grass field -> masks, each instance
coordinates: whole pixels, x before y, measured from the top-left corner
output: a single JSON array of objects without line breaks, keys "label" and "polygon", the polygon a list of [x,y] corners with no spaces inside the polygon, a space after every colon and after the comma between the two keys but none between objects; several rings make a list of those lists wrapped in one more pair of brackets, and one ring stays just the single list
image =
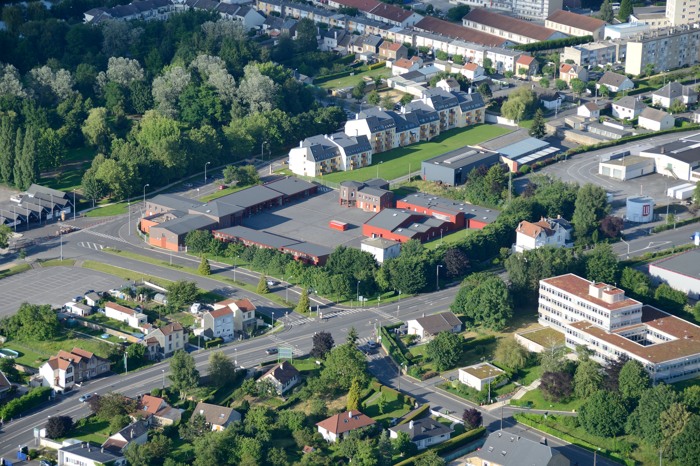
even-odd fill
[{"label": "grass field", "polygon": [[52,259],[50,260],[42,261],[41,264],[42,267],[63,266],[71,267],[75,264],[75,260],[73,259],[66,259],[62,260],[58,259]]},{"label": "grass field", "polygon": [[394,179],[420,170],[420,163],[425,160],[465,146],[479,143],[507,133],[511,130],[495,125],[479,125],[466,128],[453,129],[444,133],[430,141],[416,144],[373,155],[373,166],[350,171],[336,172],[323,176],[322,179],[332,182],[339,182],[347,180],[364,181],[378,176],[384,179]]},{"label": "grass field", "polygon": [[109,436],[109,422],[91,416],[78,421],[76,424],[69,432],[69,436],[66,438],[74,438],[83,441],[87,441],[95,443],[99,445],[103,444]]},{"label": "grass field", "polygon": [[521,403],[530,403],[529,407],[536,409],[549,409],[563,411],[569,411],[578,410],[585,400],[576,399],[568,402],[558,402],[560,403],[545,400],[542,393],[539,389],[528,391],[520,400]]},{"label": "grass field", "polygon": [[81,337],[70,330],[66,330],[61,336],[54,340],[23,340],[19,339],[9,341],[4,347],[20,352],[20,357],[16,359],[19,363],[38,368],[44,362],[61,350],[69,351],[76,347],[92,352],[101,357],[107,357],[109,347],[107,343],[90,338],[85,338]]},{"label": "grass field", "polygon": [[349,87],[353,87],[359,83],[364,77],[368,77],[375,78],[380,77],[385,78],[391,76],[391,70],[385,67],[384,68],[380,68],[357,73],[352,76],[348,76],[328,81],[319,85],[326,89],[333,89]]},{"label": "grass field", "polygon": [[24,263],[26,264],[19,264],[3,270],[0,270],[0,279],[4,278],[20,273],[24,272],[31,269],[31,265]]},{"label": "grass field", "polygon": [[119,215],[127,213],[128,204],[125,202],[118,202],[99,207],[90,211],[85,214],[86,217],[97,217],[112,216]]},{"label": "grass field", "polygon": [[384,413],[383,414],[379,408],[379,394],[375,393],[368,398],[365,402],[363,413],[377,421],[388,420],[395,418],[400,418],[406,414],[411,410],[405,405],[399,401],[396,395],[393,391],[382,392],[385,399]]},{"label": "grass field", "polygon": [[522,337],[532,341],[544,347],[549,347],[553,345],[564,345],[564,335],[561,333],[551,328],[543,328],[543,329],[530,332],[525,334],[521,334]]},{"label": "grass field", "polygon": [[464,229],[466,230],[460,230],[443,236],[443,238],[433,240],[429,242],[424,244],[424,247],[429,250],[432,250],[437,248],[444,244],[447,245],[458,243],[464,240],[464,238],[470,234],[474,233],[476,230]]}]

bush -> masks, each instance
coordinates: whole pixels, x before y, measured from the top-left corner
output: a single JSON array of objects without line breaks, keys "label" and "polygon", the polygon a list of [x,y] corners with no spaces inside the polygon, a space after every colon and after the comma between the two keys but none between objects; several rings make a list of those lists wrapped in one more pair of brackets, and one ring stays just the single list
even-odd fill
[{"label": "bush", "polygon": [[216,347],[224,343],[222,338],[215,338],[210,340],[206,341],[204,345],[205,349],[210,349],[208,348]]},{"label": "bush", "polygon": [[595,39],[589,35],[588,36],[576,37],[536,42],[528,44],[521,44],[513,47],[513,49],[530,52],[557,49],[563,48],[569,46],[573,46],[591,42]]},{"label": "bush", "polygon": [[368,70],[372,70],[382,68],[386,66],[386,62],[384,61],[382,61],[368,66]]},{"label": "bush", "polygon": [[406,424],[412,420],[420,418],[430,409],[430,405],[426,403],[421,406],[408,414],[397,424],[399,425]]},{"label": "bush", "polygon": [[48,400],[51,392],[51,387],[39,387],[32,390],[26,394],[18,398],[13,399],[0,409],[0,418],[7,420],[11,419],[35,407]]},{"label": "bush", "polygon": [[426,380],[435,377],[439,375],[439,373],[434,371],[428,371],[421,375],[421,380]]},{"label": "bush", "polygon": [[519,168],[519,172],[522,174],[528,174],[531,170],[531,169],[529,165],[523,165]]}]

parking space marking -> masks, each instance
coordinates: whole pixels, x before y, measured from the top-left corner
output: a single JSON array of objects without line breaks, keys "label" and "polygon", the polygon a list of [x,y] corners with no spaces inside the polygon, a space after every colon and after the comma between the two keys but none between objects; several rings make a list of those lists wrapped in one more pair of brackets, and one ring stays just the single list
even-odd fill
[{"label": "parking space marking", "polygon": [[97,250],[100,251],[104,249],[104,246],[100,244],[88,242],[79,242],[76,244],[80,247]]}]

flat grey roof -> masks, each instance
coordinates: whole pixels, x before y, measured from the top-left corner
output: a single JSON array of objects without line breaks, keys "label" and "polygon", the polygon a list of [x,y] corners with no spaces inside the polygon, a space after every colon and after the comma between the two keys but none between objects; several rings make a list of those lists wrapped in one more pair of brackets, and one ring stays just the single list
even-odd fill
[{"label": "flat grey roof", "polygon": [[398,209],[384,209],[368,220],[365,224],[392,231],[400,226],[410,218],[413,214],[404,210]]},{"label": "flat grey roof", "polygon": [[281,193],[265,186],[257,185],[228,195],[218,199],[218,201],[228,204],[238,205],[245,208],[249,208],[282,197]]},{"label": "flat grey roof", "polygon": [[478,163],[482,161],[487,161],[492,158],[498,161],[498,154],[495,152],[484,150],[475,147],[467,146],[446,153],[424,161],[423,164],[430,164],[439,165],[453,169],[459,169],[472,164]]},{"label": "flat grey roof", "polygon": [[264,186],[286,195],[289,196],[293,196],[304,192],[315,187],[315,184],[305,181],[295,177],[287,177],[285,178],[268,183]]},{"label": "flat grey roof", "polygon": [[440,197],[420,192],[410,194],[399,201],[447,213],[457,214],[461,212],[465,213],[473,206],[467,203]]},{"label": "flat grey roof", "polygon": [[302,253],[317,257],[330,255],[333,252],[330,248],[320,245],[303,241],[287,246],[282,247],[285,249]]},{"label": "flat grey roof", "polygon": [[216,221],[203,215],[188,215],[155,225],[151,228],[162,228],[172,233],[180,235],[185,234],[198,229],[205,228],[216,225]]},{"label": "flat grey roof", "polygon": [[399,242],[380,237],[375,238],[368,238],[361,241],[361,244],[363,244],[383,249],[387,249],[397,244],[401,244]]},{"label": "flat grey roof", "polygon": [[150,203],[161,205],[174,210],[180,210],[186,212],[190,209],[195,208],[202,205],[202,203],[193,199],[187,198],[186,197],[174,194],[160,194],[149,200]]},{"label": "flat grey roof", "polygon": [[642,151],[645,153],[661,154],[686,163],[692,163],[700,160],[700,141],[686,138],[679,140]]},{"label": "flat grey roof", "polygon": [[493,151],[498,151],[502,148],[522,141],[526,139],[530,138],[528,131],[524,129],[520,129],[491,139],[479,144],[481,148]]},{"label": "flat grey roof", "polygon": [[78,443],[60,448],[61,451],[68,452],[91,460],[96,463],[101,463],[106,464],[117,460],[124,457],[122,455],[118,455],[107,449],[102,450],[100,445],[95,444],[88,442],[80,442]]},{"label": "flat grey roof", "polygon": [[695,249],[652,263],[652,266],[684,275],[696,279],[700,279],[700,250]]},{"label": "flat grey roof", "polygon": [[235,226],[233,227],[217,230],[215,231],[221,234],[229,236],[242,240],[248,241],[278,249],[284,247],[293,245],[298,243],[298,241],[293,239],[284,237],[259,230],[256,230],[242,226]]}]

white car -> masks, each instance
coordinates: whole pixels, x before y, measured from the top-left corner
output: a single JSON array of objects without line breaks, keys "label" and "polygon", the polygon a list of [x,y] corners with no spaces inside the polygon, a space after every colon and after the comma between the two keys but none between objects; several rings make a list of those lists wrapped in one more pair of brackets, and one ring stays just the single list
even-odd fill
[{"label": "white car", "polygon": [[88,400],[92,398],[93,395],[89,394],[85,394],[79,398],[79,402],[83,403],[88,401]]}]

